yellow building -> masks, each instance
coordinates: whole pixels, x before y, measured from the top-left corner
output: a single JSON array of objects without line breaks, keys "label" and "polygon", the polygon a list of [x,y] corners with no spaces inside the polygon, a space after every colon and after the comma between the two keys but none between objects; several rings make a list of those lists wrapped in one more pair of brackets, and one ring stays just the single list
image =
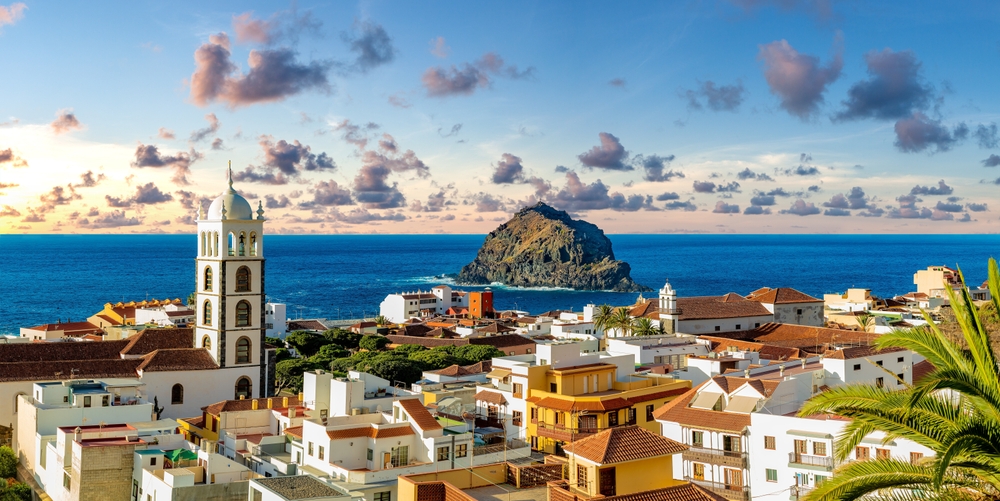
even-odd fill
[{"label": "yellow building", "polygon": [[533,378],[528,378],[530,386],[526,400],[526,406],[529,419],[526,428],[526,436],[533,449],[560,455],[565,444],[617,427],[635,425],[657,434],[660,427],[653,417],[653,410],[688,391],[691,386],[690,381],[653,377],[628,377],[623,381],[618,378],[618,366],[610,363],[594,363],[555,369],[548,367]]}]

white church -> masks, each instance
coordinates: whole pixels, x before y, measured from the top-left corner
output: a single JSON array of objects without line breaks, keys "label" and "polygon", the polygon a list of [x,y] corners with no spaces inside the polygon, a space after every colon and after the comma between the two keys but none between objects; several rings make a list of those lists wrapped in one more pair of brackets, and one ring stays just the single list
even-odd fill
[{"label": "white church", "polygon": [[[150,403],[156,400],[162,409],[162,418],[182,418],[200,415],[202,407],[222,400],[273,396],[275,348],[265,345],[265,299],[264,216],[259,203],[257,211],[232,187],[232,171],[226,192],[213,201],[207,211],[200,207],[197,218],[196,287],[197,318],[192,328],[149,328],[127,339],[83,342],[52,342],[0,344],[0,425],[17,427],[19,406],[32,398],[35,382],[57,382],[70,386],[90,380],[138,380],[141,396]],[[103,412],[98,405],[79,409],[80,414],[113,413],[116,399],[106,399]],[[14,437],[34,435],[27,430],[14,430]],[[64,406],[75,407],[71,401]]]}]

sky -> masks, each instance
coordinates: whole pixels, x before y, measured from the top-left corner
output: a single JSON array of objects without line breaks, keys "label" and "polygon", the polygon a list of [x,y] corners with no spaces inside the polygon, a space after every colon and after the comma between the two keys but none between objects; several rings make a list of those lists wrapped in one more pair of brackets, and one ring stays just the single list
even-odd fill
[{"label": "sky", "polygon": [[594,223],[609,233],[994,233],[1000,231],[1000,96],[995,92],[1000,58],[1000,4],[993,2],[873,2],[825,0],[681,0],[669,2],[258,2],[0,3],[0,233],[193,233],[195,212],[223,192],[231,161],[235,187],[255,206],[262,204],[270,233],[487,233],[523,207],[541,201]]}]

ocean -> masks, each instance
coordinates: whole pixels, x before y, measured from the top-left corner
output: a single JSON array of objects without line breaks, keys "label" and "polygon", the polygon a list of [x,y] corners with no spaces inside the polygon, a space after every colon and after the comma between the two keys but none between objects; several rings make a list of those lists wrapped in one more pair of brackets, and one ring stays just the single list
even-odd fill
[{"label": "ocean", "polygon": [[[987,259],[1000,249],[999,235],[660,235],[610,235],[616,257],[630,263],[635,281],[658,290],[668,278],[680,296],[717,295],[732,292],[744,294],[761,287],[791,287],[818,297],[852,287],[868,287],[875,295],[889,296],[912,291],[914,271],[933,265],[961,266],[969,283],[978,284],[985,280]],[[21,327],[61,321],[80,321],[102,309],[104,302],[187,297],[194,290],[196,237],[192,235],[1,235],[0,245],[0,333],[17,333]],[[343,319],[377,315],[379,304],[388,293],[430,288],[451,281],[441,276],[456,273],[475,257],[485,235],[333,235],[311,236],[269,235],[265,239],[266,292],[270,301],[288,304],[288,317]],[[556,289],[524,289],[493,286],[496,307],[540,312],[555,309],[581,310],[586,303],[633,304],[638,293],[587,292]]]}]

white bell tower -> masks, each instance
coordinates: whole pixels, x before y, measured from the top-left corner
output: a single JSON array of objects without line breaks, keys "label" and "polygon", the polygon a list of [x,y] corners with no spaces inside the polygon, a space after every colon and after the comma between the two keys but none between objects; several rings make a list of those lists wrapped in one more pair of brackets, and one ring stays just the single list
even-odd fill
[{"label": "white bell tower", "polygon": [[255,216],[250,204],[233,189],[232,172],[230,166],[227,190],[212,202],[206,214],[203,207],[199,207],[197,218],[198,240],[196,275],[196,326],[194,339],[195,347],[207,349],[220,368],[220,377],[233,377],[234,398],[248,398],[269,396],[267,366],[265,358],[264,285],[263,209],[260,204]]},{"label": "white bell tower", "polygon": [[677,306],[677,296],[676,292],[672,287],[668,279],[664,286],[659,292],[659,311],[660,323],[666,333],[676,333],[676,320],[678,315]]}]

